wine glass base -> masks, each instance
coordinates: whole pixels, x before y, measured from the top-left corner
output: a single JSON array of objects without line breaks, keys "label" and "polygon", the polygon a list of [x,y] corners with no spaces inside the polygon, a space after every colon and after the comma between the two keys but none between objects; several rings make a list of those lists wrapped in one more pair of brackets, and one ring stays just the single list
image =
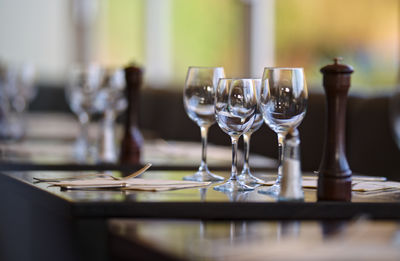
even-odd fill
[{"label": "wine glass base", "polygon": [[227,192],[244,191],[249,191],[254,190],[254,187],[249,186],[240,181],[236,180],[231,180],[231,179],[226,182],[220,185],[214,187],[214,191],[215,190],[223,192]]},{"label": "wine glass base", "polygon": [[230,202],[246,202],[247,200],[248,195],[249,191],[234,191],[230,192],[224,192],[224,194],[226,194],[229,199]]},{"label": "wine glass base", "polygon": [[242,172],[241,174],[237,176],[237,179],[243,183],[249,186],[255,187],[265,183],[267,182],[261,179],[256,177],[249,172]]},{"label": "wine glass base", "polygon": [[225,178],[214,174],[208,171],[199,171],[195,173],[195,174],[183,177],[183,180],[190,181],[196,181],[200,182],[209,181],[221,181],[225,180]]},{"label": "wine glass base", "polygon": [[276,197],[277,198],[279,196],[280,192],[280,184],[274,184],[274,185],[266,189],[264,189],[258,190],[258,193],[264,194],[268,195],[272,197]]}]

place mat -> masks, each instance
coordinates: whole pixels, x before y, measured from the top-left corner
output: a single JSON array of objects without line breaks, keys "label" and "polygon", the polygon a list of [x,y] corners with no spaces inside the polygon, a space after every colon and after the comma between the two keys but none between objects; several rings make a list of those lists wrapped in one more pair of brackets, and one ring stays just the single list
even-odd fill
[{"label": "place mat", "polygon": [[129,190],[152,191],[163,191],[180,189],[202,187],[207,186],[211,184],[211,182],[198,182],[190,181],[172,180],[150,179],[135,178],[131,179],[123,180],[116,180],[109,178],[92,178],[94,179],[89,179],[73,180],[57,182],[48,182],[53,186],[58,186],[64,189],[70,190],[77,189],[83,190],[90,189],[118,189]]},{"label": "place mat", "polygon": [[[352,182],[352,191],[361,192],[376,192],[383,191],[387,190],[400,189],[400,182],[385,181],[383,177],[353,177]],[[302,183],[302,188],[307,188],[316,189],[318,184],[318,176],[303,176]],[[267,186],[274,185],[276,181],[269,181],[262,184]]]}]

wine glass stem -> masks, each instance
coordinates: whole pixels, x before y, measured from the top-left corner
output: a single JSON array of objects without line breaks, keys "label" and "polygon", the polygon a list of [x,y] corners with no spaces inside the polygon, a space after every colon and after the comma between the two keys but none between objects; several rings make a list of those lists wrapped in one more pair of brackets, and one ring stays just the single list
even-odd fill
[{"label": "wine glass stem", "polygon": [[80,135],[79,139],[86,145],[84,146],[88,146],[88,135],[89,135],[88,131],[89,123],[90,119],[88,113],[84,112],[79,115],[80,129]]},{"label": "wine glass stem", "polygon": [[199,168],[199,171],[208,171],[207,160],[206,156],[207,154],[207,142],[208,132],[209,126],[200,126],[201,133],[202,147],[202,155],[201,164]]},{"label": "wine glass stem", "polygon": [[115,112],[112,110],[106,110],[103,121],[102,128],[102,133],[100,147],[101,151],[100,152],[100,156],[102,161],[108,161],[112,162],[116,160],[116,151],[114,143],[114,130]]},{"label": "wine glass stem", "polygon": [[280,184],[281,178],[282,178],[282,174],[283,170],[282,171],[283,158],[284,144],[284,140],[285,136],[284,133],[279,133],[277,134],[278,138],[278,151],[279,155],[278,162],[278,176],[276,182],[276,184]]},{"label": "wine glass stem", "polygon": [[244,145],[244,153],[245,151],[244,160],[243,171],[248,170],[249,170],[249,161],[250,145],[250,141],[252,133],[248,132],[243,135]]},{"label": "wine glass stem", "polygon": [[232,148],[232,164],[231,175],[230,180],[237,180],[237,154],[238,142],[239,136],[231,136]]}]

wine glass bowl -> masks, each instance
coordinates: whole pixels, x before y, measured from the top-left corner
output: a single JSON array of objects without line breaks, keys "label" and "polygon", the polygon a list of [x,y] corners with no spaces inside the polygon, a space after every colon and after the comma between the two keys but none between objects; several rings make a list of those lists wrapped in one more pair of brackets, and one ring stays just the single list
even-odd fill
[{"label": "wine glass bowl", "polygon": [[[247,132],[243,134],[244,146],[244,162],[242,171],[238,177],[239,180],[250,186],[257,186],[261,184],[265,183],[265,181],[261,179],[254,176],[251,172],[249,162],[250,146],[250,142],[252,134],[260,128],[264,122],[262,113],[257,106],[254,120],[252,125]],[[259,100],[261,88],[261,79],[254,79],[257,95],[257,100]]]},{"label": "wine glass bowl", "polygon": [[101,87],[98,91],[94,100],[95,111],[103,114],[109,111],[118,113],[126,109],[127,105],[126,98],[124,94],[125,86],[124,71],[118,68],[113,70],[109,69],[105,71],[104,79],[103,79]]},{"label": "wine glass bowl", "polygon": [[225,76],[223,67],[189,67],[183,93],[183,101],[185,110],[190,119],[194,121],[200,128],[202,141],[202,157],[201,164],[198,170],[195,174],[189,176],[185,176],[183,180],[202,181],[217,181],[224,180],[224,178],[211,173],[208,168],[206,158],[206,151],[208,130],[211,125],[215,123],[214,107],[215,105],[215,89],[219,78],[223,78]]},{"label": "wine glass bowl", "polygon": [[237,144],[240,136],[248,131],[252,126],[254,122],[257,109],[257,98],[255,84],[253,79],[228,79],[224,78],[219,80],[217,87],[215,98],[215,110],[216,120],[220,128],[231,137],[232,147],[232,166],[231,175],[228,181],[213,188],[216,190],[226,192],[254,190],[254,188],[245,184],[237,179]]},{"label": "wine glass bowl", "polygon": [[266,190],[259,190],[259,192],[269,194],[273,196],[278,196],[280,189],[280,182],[282,175],[282,168],[284,136],[290,128],[297,128],[303,120],[306,112],[308,97],[307,85],[305,79],[304,73],[302,68],[267,68],[264,69],[262,81],[262,85],[259,102],[259,107],[263,115],[264,120],[269,127],[275,132],[277,132],[279,149],[279,163],[277,180],[273,186]]},{"label": "wine glass bowl", "polygon": [[221,129],[230,136],[240,136],[251,128],[254,121],[256,106],[257,103],[254,90],[254,85],[251,79],[220,79],[217,89],[216,95],[215,114],[216,121]]},{"label": "wine glass bowl", "polygon": [[210,82],[203,85],[199,84],[195,85],[190,85],[185,88],[184,97],[184,105],[186,112],[191,120],[195,122],[199,126],[210,126],[215,123],[214,108],[214,99],[215,91],[213,87]]},{"label": "wine glass bowl", "polygon": [[390,119],[391,126],[395,141],[399,149],[400,149],[400,86],[397,86],[392,95],[390,99],[389,107]]},{"label": "wine glass bowl", "polygon": [[286,133],[291,128],[296,128],[302,121],[306,112],[308,93],[304,75],[302,68],[265,68],[263,76],[263,87],[260,94],[260,107],[265,121],[272,130],[277,133]]},{"label": "wine glass bowl", "polygon": [[96,106],[96,96],[102,84],[103,70],[99,66],[93,65],[89,65],[91,66],[77,67],[73,68],[70,75],[69,82],[66,89],[66,94],[67,100],[71,109],[78,117],[83,114],[92,114],[97,111]]}]

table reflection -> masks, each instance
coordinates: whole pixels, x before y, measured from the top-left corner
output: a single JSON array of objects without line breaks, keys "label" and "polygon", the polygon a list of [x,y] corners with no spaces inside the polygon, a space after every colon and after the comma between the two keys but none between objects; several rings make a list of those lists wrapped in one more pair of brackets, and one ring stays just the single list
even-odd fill
[{"label": "table reflection", "polygon": [[[341,222],[339,226],[335,226],[333,222],[298,221],[185,221],[114,219],[109,221],[109,233],[120,236],[131,242],[140,242],[161,250],[173,256],[187,260],[400,260],[400,225],[396,222],[382,221],[378,222],[361,219],[355,221]],[[326,233],[327,224],[337,228],[334,232]]]}]

